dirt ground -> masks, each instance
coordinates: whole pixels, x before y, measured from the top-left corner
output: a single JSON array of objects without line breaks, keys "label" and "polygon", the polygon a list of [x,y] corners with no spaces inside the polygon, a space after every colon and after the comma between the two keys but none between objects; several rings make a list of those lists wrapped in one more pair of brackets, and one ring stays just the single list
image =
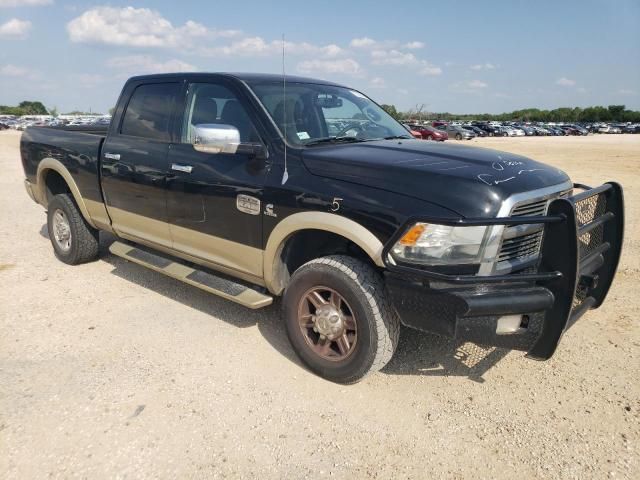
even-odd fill
[{"label": "dirt ground", "polygon": [[525,359],[522,354],[458,343],[409,330],[403,331],[397,355],[384,370],[351,387],[331,384],[307,372],[294,357],[279,318],[279,303],[255,313],[108,254],[109,237],[103,236],[100,261],[73,268],[55,260],[46,232],[44,210],[31,201],[23,189],[18,132],[0,132],[0,452],[1,479],[54,478],[392,478],[640,478],[640,326],[640,257],[640,135],[478,139],[468,143],[524,154],[566,170],[574,180],[594,185],[612,179],[626,186],[627,225],[624,255],[616,281],[604,306],[582,318],[565,337],[554,359],[541,363]]}]

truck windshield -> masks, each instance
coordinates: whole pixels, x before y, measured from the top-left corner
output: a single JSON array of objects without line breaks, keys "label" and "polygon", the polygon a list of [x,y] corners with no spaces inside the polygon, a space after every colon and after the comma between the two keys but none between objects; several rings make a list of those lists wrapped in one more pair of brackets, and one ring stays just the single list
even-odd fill
[{"label": "truck windshield", "polygon": [[281,83],[271,82],[265,83],[261,82],[249,85],[268,112],[284,137],[290,144],[305,146],[332,143],[374,140],[388,138],[412,138],[409,132],[374,102],[360,92],[343,87],[318,84],[290,82],[286,84],[286,94]]}]

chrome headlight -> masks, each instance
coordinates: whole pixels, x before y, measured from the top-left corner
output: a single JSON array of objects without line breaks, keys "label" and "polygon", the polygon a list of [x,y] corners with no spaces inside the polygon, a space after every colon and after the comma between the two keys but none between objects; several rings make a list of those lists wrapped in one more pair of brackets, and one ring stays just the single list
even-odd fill
[{"label": "chrome headlight", "polygon": [[426,265],[447,265],[476,264],[482,261],[485,239],[489,227],[483,226],[451,226],[423,223],[416,223],[400,238],[391,250],[393,257],[401,262],[418,263]]}]

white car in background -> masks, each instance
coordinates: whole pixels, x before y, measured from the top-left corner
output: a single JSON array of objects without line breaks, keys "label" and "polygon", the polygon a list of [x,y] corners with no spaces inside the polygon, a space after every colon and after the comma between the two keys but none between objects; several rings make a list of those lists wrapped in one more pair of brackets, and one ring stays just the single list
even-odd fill
[{"label": "white car in background", "polygon": [[525,136],[525,135],[524,131],[520,130],[520,129],[509,126],[505,126],[502,128],[506,131],[508,136],[511,137],[521,136]]}]

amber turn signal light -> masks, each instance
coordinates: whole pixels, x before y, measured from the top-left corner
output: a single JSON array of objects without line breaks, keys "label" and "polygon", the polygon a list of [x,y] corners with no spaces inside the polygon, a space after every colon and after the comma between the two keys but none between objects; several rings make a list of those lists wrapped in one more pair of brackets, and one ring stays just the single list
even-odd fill
[{"label": "amber turn signal light", "polygon": [[423,224],[416,224],[410,229],[405,233],[398,243],[404,246],[414,246],[428,225]]}]

